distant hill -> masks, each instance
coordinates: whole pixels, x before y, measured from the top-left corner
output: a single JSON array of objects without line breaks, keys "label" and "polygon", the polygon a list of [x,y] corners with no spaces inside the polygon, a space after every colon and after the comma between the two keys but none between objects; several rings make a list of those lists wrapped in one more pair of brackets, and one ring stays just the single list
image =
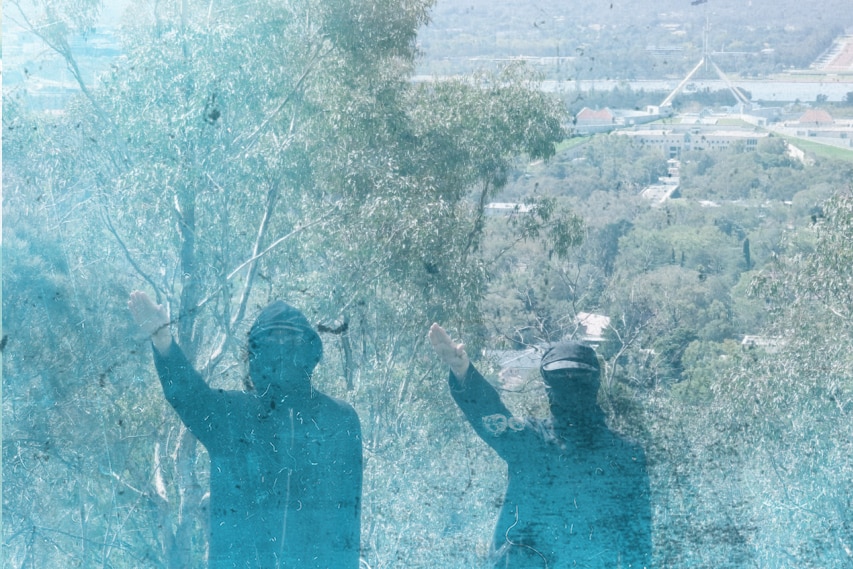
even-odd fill
[{"label": "distant hill", "polygon": [[419,42],[424,54],[422,73],[440,73],[466,71],[510,58],[550,58],[539,62],[549,75],[571,76],[579,74],[617,79],[650,78],[684,74],[701,56],[706,17],[710,25],[709,45],[719,63],[746,75],[765,75],[793,68],[805,68],[831,46],[832,39],[853,28],[853,11],[849,0],[710,0],[694,5],[695,0],[537,0],[520,2],[512,0],[438,0],[433,10],[432,22],[420,33]]}]

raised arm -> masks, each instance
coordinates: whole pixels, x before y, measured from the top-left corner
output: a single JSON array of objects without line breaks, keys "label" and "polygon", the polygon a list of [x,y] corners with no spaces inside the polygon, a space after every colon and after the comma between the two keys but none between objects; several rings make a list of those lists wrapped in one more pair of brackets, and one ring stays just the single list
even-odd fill
[{"label": "raised arm", "polygon": [[429,331],[429,339],[440,359],[452,369],[449,383],[451,395],[477,434],[501,456],[507,458],[532,435],[523,421],[513,416],[502,401],[498,392],[471,364],[462,344],[455,343],[441,326],[433,324]]},{"label": "raised arm", "polygon": [[223,427],[228,415],[226,399],[226,395],[218,393],[210,388],[201,376],[193,367],[177,344],[173,344],[167,311],[162,305],[156,304],[145,292],[135,291],[129,296],[128,307],[135,321],[142,331],[150,336],[155,349],[154,361],[166,399],[178,413],[184,423],[206,447],[223,442],[222,438],[217,434]]},{"label": "raised arm", "polygon": [[447,364],[458,380],[463,381],[470,365],[470,361],[464,348],[464,345],[455,343],[443,328],[439,324],[433,323],[429,330],[428,337],[436,353],[443,363]]}]

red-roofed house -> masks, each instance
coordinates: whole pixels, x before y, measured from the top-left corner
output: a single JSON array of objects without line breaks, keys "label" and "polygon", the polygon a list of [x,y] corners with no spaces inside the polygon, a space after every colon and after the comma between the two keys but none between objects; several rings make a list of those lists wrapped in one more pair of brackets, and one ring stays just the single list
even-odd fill
[{"label": "red-roofed house", "polygon": [[800,125],[804,125],[822,126],[831,125],[835,122],[833,118],[827,111],[819,109],[809,109],[800,117],[798,121]]},{"label": "red-roofed house", "polygon": [[599,110],[595,110],[585,107],[575,116],[575,124],[578,126],[605,125],[610,125],[615,123],[615,116],[611,110],[607,108]]}]

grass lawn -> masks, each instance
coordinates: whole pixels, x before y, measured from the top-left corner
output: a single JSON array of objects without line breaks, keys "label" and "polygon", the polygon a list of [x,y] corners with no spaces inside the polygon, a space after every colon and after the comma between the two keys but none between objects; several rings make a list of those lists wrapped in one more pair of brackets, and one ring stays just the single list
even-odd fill
[{"label": "grass lawn", "polygon": [[747,128],[755,126],[739,118],[735,117],[729,117],[725,118],[717,119],[716,126],[730,126],[745,127]]},{"label": "grass lawn", "polygon": [[564,140],[556,145],[556,153],[558,154],[563,151],[588,142],[591,137],[589,136],[573,136]]},{"label": "grass lawn", "polygon": [[[793,145],[803,150],[820,158],[843,160],[853,162],[853,149],[847,149],[808,140],[801,138],[782,136],[784,138]],[[780,135],[773,133],[777,136],[781,136]]]}]

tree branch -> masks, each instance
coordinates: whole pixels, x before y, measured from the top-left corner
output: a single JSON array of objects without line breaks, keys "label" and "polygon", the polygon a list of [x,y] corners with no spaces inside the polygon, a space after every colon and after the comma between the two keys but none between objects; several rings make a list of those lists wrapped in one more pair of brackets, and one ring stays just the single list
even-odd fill
[{"label": "tree branch", "polygon": [[[247,266],[254,263],[271,251],[283,242],[297,235],[303,231],[325,220],[332,213],[330,213],[304,225],[299,226],[287,234],[277,239],[262,251],[255,253],[248,259],[240,264],[225,277],[225,282],[218,287],[198,302],[195,308],[197,310],[201,308],[209,302],[220,292],[224,289],[226,283]],[[209,374],[214,367],[219,363],[224,355],[224,349],[231,337],[230,330],[226,330],[219,342],[217,346],[213,351],[203,367],[203,375]],[[231,330],[238,325],[240,320],[234,319],[230,326]],[[246,298],[248,298],[248,291],[246,291]]]},{"label": "tree branch", "polygon": [[468,236],[467,242],[463,250],[463,263],[467,258],[467,256],[474,244],[478,236],[482,231],[484,211],[490,187],[488,180],[484,182],[482,190],[479,197],[474,224]]},{"label": "tree branch", "polygon": [[[252,251],[252,256],[248,262],[249,269],[240,299],[238,302],[238,307],[229,324],[232,329],[235,325],[241,321],[244,316],[249,297],[257,270],[257,262],[261,245],[266,234],[279,193],[279,180],[275,180],[268,190],[264,213],[260,223]],[[226,281],[234,275],[247,264],[245,263],[226,276]]]},{"label": "tree branch", "polygon": [[135,260],[129,250],[124,241],[118,233],[113,224],[106,208],[101,206],[101,216],[108,230],[113,236],[119,245],[128,261],[134,269],[152,288],[156,294],[156,299],[158,304],[162,302],[162,296],[165,296],[165,293],[141,267]]}]

